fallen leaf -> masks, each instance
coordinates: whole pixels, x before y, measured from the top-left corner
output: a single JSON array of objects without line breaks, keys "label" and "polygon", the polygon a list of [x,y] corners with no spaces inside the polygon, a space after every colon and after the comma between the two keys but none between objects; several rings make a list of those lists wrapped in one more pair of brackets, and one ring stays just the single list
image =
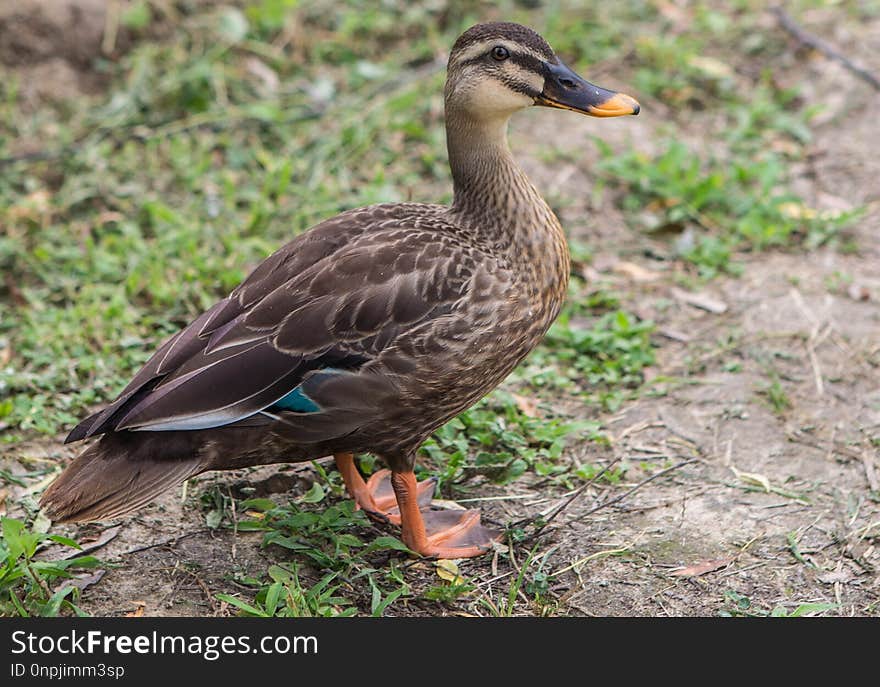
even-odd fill
[{"label": "fallen leaf", "polygon": [[454,501],[442,499],[432,499],[431,504],[435,507],[444,509],[448,510],[452,510],[463,511],[468,509]]},{"label": "fallen leaf", "polygon": [[52,472],[37,482],[29,486],[24,493],[28,495],[40,492],[48,486],[56,477],[58,472],[61,472],[59,467],[58,470]]},{"label": "fallen leaf", "polygon": [[845,568],[841,568],[843,569],[832,571],[826,574],[817,576],[818,581],[824,584],[846,583],[854,579],[853,573],[849,570]]},{"label": "fallen leaf", "polygon": [[654,0],[654,5],[659,13],[670,23],[671,29],[675,34],[689,29],[693,24],[693,18],[694,12],[691,8],[686,9],[680,6],[683,3],[678,3],[673,0]]},{"label": "fallen leaf", "polygon": [[762,487],[767,493],[771,493],[772,490],[770,481],[766,476],[756,473],[743,472],[732,466],[731,469],[733,471],[737,478],[746,483]]},{"label": "fallen leaf", "polygon": [[143,617],[146,604],[147,602],[138,600],[131,602],[136,605],[135,610],[124,614],[124,617]]},{"label": "fallen leaf", "polygon": [[778,208],[779,212],[784,216],[793,219],[802,219],[806,220],[813,219],[817,216],[817,211],[800,203],[794,202],[787,202],[779,205]]},{"label": "fallen leaf", "polygon": [[498,541],[492,540],[490,544],[492,551],[502,554],[507,554],[509,550],[509,546]]},{"label": "fallen leaf", "polygon": [[121,529],[122,525],[117,525],[106,529],[94,537],[88,538],[83,538],[78,541],[80,545],[81,549],[76,549],[64,546],[53,546],[46,549],[46,560],[64,560],[80,556],[98,549],[104,546],[118,535]]},{"label": "fallen leaf", "polygon": [[665,209],[677,206],[681,204],[681,198],[672,197],[655,198],[645,205],[645,208],[649,210],[654,210]]},{"label": "fallen leaf", "polygon": [[848,287],[847,292],[848,296],[854,300],[859,301],[866,301],[870,300],[870,292],[867,287],[861,284],[853,283]]},{"label": "fallen leaf", "polygon": [[118,525],[108,528],[93,536],[81,538],[79,542],[82,549],[81,553],[91,552],[105,545],[119,534],[122,526]]},{"label": "fallen leaf", "polygon": [[687,334],[670,328],[658,328],[657,333],[662,336],[678,342],[687,343],[691,341],[691,337]]},{"label": "fallen leaf", "polygon": [[594,283],[600,280],[602,276],[600,272],[592,266],[584,264],[579,266],[579,274],[587,283]]},{"label": "fallen leaf", "polygon": [[97,223],[101,225],[108,224],[112,222],[116,223],[121,221],[125,219],[125,215],[119,212],[113,211],[104,211],[99,214],[97,218]]},{"label": "fallen leaf", "polygon": [[645,268],[635,263],[624,261],[620,261],[613,266],[613,271],[626,277],[636,283],[646,283],[658,280],[661,276],[658,272]]},{"label": "fallen leaf", "polygon": [[36,208],[42,211],[45,211],[49,209],[51,204],[51,195],[47,189],[39,189],[29,194],[26,198],[26,202]]},{"label": "fallen leaf", "polygon": [[695,293],[689,292],[676,288],[672,288],[670,292],[673,297],[678,300],[694,307],[716,314],[720,314],[726,312],[728,308],[727,304],[720,300],[703,292]]},{"label": "fallen leaf", "polygon": [[106,573],[105,569],[98,569],[94,573],[77,576],[70,580],[66,580],[63,584],[59,585],[54,591],[66,587],[76,587],[81,591],[101,580]]},{"label": "fallen leaf", "polygon": [[6,212],[9,218],[13,220],[29,220],[37,222],[48,215],[51,206],[50,202],[51,198],[50,194],[44,189],[40,189],[28,195],[22,204],[9,207]]},{"label": "fallen leaf", "polygon": [[670,574],[674,576],[687,577],[694,577],[703,575],[707,573],[715,571],[728,565],[735,560],[733,556],[725,558],[709,560],[679,569],[672,571]]},{"label": "fallen leaf", "polygon": [[800,146],[792,140],[785,138],[776,138],[770,142],[769,146],[772,151],[793,156],[799,154]]},{"label": "fallen leaf", "polygon": [[538,401],[535,399],[527,397],[514,393],[511,394],[519,410],[528,417],[532,418],[539,417],[538,406]]},{"label": "fallen leaf", "polygon": [[729,64],[718,59],[711,57],[699,55],[691,55],[687,60],[690,66],[694,67],[708,76],[718,79],[734,77],[734,72]]},{"label": "fallen leaf", "polygon": [[45,515],[43,511],[40,511],[34,519],[31,526],[32,531],[44,534],[48,533],[53,522]]},{"label": "fallen leaf", "polygon": [[442,579],[447,581],[454,585],[459,585],[464,583],[464,578],[460,576],[457,563],[453,560],[448,559],[438,560],[435,566],[437,575]]},{"label": "fallen leaf", "polygon": [[269,94],[276,94],[280,85],[280,81],[277,72],[262,61],[255,57],[250,57],[244,61],[246,70],[258,79],[266,92]]},{"label": "fallen leaf", "polygon": [[674,242],[674,247],[675,253],[679,256],[686,255],[695,249],[697,241],[696,233],[691,226],[682,231]]}]

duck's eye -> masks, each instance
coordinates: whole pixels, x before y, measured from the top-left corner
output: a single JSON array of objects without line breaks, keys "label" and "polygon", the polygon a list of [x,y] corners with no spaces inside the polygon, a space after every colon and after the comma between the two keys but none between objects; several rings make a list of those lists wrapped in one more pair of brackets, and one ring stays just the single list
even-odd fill
[{"label": "duck's eye", "polygon": [[494,47],[491,52],[493,58],[498,61],[502,61],[507,59],[510,55],[508,49],[503,46],[498,45]]}]

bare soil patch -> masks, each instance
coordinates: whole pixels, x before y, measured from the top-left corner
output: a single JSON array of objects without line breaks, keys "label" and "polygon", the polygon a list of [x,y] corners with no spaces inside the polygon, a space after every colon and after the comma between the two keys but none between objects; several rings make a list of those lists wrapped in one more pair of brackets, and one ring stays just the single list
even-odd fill
[{"label": "bare soil patch", "polygon": [[102,43],[107,22],[107,0],[53,0],[49,3],[38,0],[20,0],[16,2],[4,3],[0,10],[0,63],[10,69],[18,79],[23,102],[35,104],[45,101],[59,101],[86,94],[93,94],[101,89],[105,81],[94,67],[94,61],[102,55]]}]

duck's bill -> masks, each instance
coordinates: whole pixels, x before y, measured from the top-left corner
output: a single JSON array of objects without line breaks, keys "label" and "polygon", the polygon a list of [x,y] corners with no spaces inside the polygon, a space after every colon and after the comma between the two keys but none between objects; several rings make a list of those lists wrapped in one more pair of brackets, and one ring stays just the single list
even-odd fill
[{"label": "duck's bill", "polygon": [[613,117],[625,115],[637,115],[640,110],[639,103],[633,98],[625,94],[605,89],[588,82],[565,65],[560,62],[556,64],[545,63],[545,84],[541,95],[535,98],[535,103],[539,105],[570,110],[597,117]]}]

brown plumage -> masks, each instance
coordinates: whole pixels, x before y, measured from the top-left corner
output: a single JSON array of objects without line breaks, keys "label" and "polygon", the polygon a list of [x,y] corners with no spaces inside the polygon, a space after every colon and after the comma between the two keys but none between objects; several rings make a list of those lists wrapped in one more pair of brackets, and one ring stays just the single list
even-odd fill
[{"label": "brown plumage", "polygon": [[[203,471],[311,459],[334,453],[357,502],[373,514],[403,521],[405,542],[426,555],[474,555],[484,549],[492,532],[468,524],[469,537],[440,533],[427,537],[420,523],[431,512],[412,504],[410,476],[418,447],[436,429],[497,386],[541,339],[560,310],[568,283],[569,257],[560,223],[510,155],[506,142],[507,120],[514,111],[533,104],[546,104],[604,116],[638,112],[634,101],[586,83],[559,62],[546,42],[530,29],[514,24],[483,24],[461,35],[450,56],[446,90],[447,140],[454,187],[453,205],[385,204],[349,211],[319,224],[270,256],[235,290],[162,346],[113,403],[75,427],[67,442],[100,435],[44,493],[42,505],[55,520],[94,520],[119,516],[142,505],[172,485]],[[399,511],[377,506],[375,482],[365,492],[348,456],[371,451],[390,465]]]}]

